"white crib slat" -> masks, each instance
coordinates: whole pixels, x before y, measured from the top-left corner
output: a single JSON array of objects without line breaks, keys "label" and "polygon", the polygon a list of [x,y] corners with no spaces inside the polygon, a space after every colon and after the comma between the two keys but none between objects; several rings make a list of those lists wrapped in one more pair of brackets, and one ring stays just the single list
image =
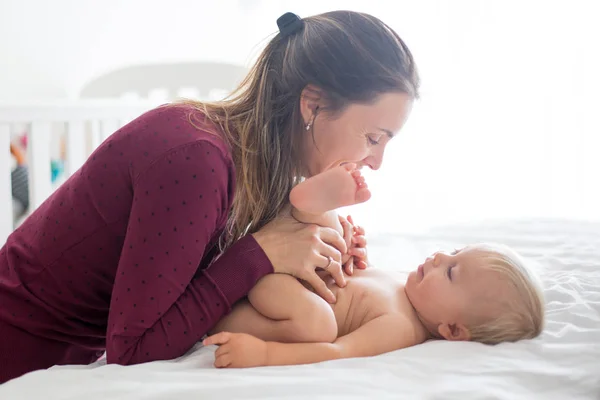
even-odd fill
[{"label": "white crib slat", "polygon": [[105,140],[117,130],[119,129],[119,124],[118,120],[114,119],[105,119],[101,121],[101,130],[102,134],[101,134],[103,142]]},{"label": "white crib slat", "polygon": [[88,149],[88,153],[92,153],[102,142],[102,138],[101,125],[99,120],[93,120],[91,121],[90,122],[90,129],[91,127],[90,136],[90,148]]},{"label": "white crib slat", "polygon": [[50,122],[33,122],[31,125],[31,130],[28,137],[27,160],[29,168],[29,182],[30,204],[30,210],[34,210],[42,204],[52,192],[51,177],[51,165],[50,152],[52,125]]},{"label": "white crib slat", "polygon": [[10,126],[7,124],[0,124],[0,247],[2,247],[13,229],[13,209],[11,183],[11,165],[10,142]]},{"label": "white crib slat", "polygon": [[85,125],[83,121],[71,121],[67,123],[66,148],[66,171],[68,177],[73,174],[82,166],[86,159]]}]

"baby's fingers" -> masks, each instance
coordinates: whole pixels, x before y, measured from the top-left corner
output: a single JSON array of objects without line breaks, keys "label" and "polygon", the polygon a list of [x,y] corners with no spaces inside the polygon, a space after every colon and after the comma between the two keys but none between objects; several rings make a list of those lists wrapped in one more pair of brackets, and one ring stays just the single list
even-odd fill
[{"label": "baby's fingers", "polygon": [[356,257],[359,259],[364,259],[367,257],[367,253],[366,248],[362,247],[353,247],[355,248],[351,248],[348,252],[349,255]]},{"label": "baby's fingers", "polygon": [[343,229],[343,235],[347,248],[350,248],[352,243],[353,232],[353,228],[349,222],[344,218],[343,217],[339,217],[339,219]]},{"label": "baby's fingers", "polygon": [[365,234],[365,229],[361,226],[356,226],[355,224],[354,229],[355,227],[355,233],[356,235],[360,235],[364,236]]},{"label": "baby's fingers", "polygon": [[230,340],[231,336],[232,335],[228,332],[220,332],[216,334],[208,337],[204,339],[203,344],[204,346],[213,345],[221,345],[226,343]]},{"label": "baby's fingers", "polygon": [[351,275],[349,276],[353,275],[354,257],[350,257],[344,266],[344,271],[345,269],[346,274]]},{"label": "baby's fingers", "polygon": [[215,358],[214,366],[218,368],[226,368],[230,366],[232,362],[231,357],[229,354],[224,354],[219,356]]},{"label": "baby's fingers", "polygon": [[366,237],[362,235],[357,235],[359,236],[354,236],[352,239],[352,243],[357,247],[364,248],[362,247],[366,247],[367,243]]}]

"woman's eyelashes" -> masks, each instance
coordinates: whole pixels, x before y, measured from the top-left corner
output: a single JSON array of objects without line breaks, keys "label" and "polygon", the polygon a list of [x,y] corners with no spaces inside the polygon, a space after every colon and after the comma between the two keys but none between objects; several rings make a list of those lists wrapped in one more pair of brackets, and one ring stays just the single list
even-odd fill
[{"label": "woman's eyelashes", "polygon": [[381,135],[367,135],[367,140],[370,145],[377,145],[379,144],[381,139]]}]

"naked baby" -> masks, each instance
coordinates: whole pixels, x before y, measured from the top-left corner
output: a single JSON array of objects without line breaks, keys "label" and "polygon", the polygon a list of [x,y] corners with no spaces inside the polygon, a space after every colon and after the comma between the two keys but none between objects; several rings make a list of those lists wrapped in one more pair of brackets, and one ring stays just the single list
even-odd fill
[{"label": "naked baby", "polygon": [[[247,299],[236,304],[230,313],[218,323],[204,343],[218,345],[215,355],[215,367],[252,367],[257,366],[306,364],[341,358],[372,356],[419,344],[431,339],[468,340],[489,344],[533,338],[539,335],[543,327],[544,311],[542,293],[535,277],[518,254],[503,245],[475,244],[449,253],[438,252],[429,257],[403,280],[402,275],[371,268],[356,271],[346,279],[346,286],[341,288],[326,274],[323,278],[336,297],[336,304],[329,304],[315,293],[309,286],[288,275],[270,274],[261,279],[250,292]],[[306,180],[295,187],[290,195],[290,201],[294,207],[293,214],[299,221],[342,229],[335,208],[366,201],[371,196],[363,177],[353,164],[347,164]]]}]

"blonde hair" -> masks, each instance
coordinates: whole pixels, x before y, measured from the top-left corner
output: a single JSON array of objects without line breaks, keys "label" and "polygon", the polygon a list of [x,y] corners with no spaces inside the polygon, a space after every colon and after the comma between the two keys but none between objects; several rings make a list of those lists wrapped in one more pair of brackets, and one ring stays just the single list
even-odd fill
[{"label": "blonde hair", "polygon": [[[503,342],[512,342],[524,339],[531,339],[540,335],[543,329],[545,316],[544,298],[540,281],[538,277],[527,262],[515,251],[504,245],[492,243],[485,243],[468,247],[482,252],[483,268],[496,272],[500,276],[500,280],[496,281],[505,292],[499,296],[487,294],[476,301],[477,310],[471,309],[473,317],[471,323],[467,325],[471,335],[471,340],[488,344],[497,344]],[[482,310],[489,310],[490,306],[493,311],[491,314]]]},{"label": "blonde hair", "polygon": [[334,117],[352,103],[368,104],[376,100],[381,93],[402,92],[418,98],[419,79],[412,55],[397,33],[377,18],[367,14],[349,11],[334,11],[302,19],[302,29],[291,34],[278,33],[266,46],[239,87],[225,100],[218,102],[190,102],[202,115],[191,116],[191,122],[207,119],[219,129],[219,133],[230,146],[235,167],[237,181],[232,209],[227,222],[226,234],[221,239],[221,251],[247,233],[253,233],[275,218],[288,204],[288,196],[293,186],[299,182],[304,169],[302,147],[306,124],[300,112],[300,98],[303,90],[311,84],[322,90],[325,104],[320,110]]}]

